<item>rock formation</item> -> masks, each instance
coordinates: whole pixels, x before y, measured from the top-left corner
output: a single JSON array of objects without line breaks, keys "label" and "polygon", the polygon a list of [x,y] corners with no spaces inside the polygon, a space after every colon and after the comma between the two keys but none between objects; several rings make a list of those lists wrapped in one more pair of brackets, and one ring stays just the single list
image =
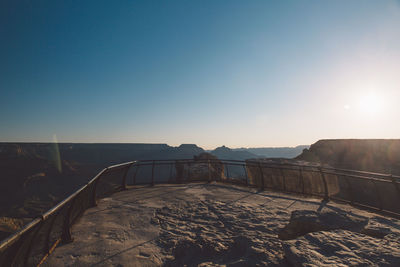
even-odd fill
[{"label": "rock formation", "polygon": [[310,146],[310,149],[304,149],[302,154],[295,158],[297,159],[312,162],[319,162],[323,164],[327,164],[333,167],[347,169],[360,170],[383,173],[390,173],[396,175],[400,175],[400,139],[394,139],[390,140],[382,139],[339,139],[337,140],[321,140]]}]

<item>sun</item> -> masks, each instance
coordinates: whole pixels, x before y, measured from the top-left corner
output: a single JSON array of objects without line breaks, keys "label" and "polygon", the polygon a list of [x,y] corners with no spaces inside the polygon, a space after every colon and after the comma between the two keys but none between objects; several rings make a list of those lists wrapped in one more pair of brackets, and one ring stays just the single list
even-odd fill
[{"label": "sun", "polygon": [[360,97],[359,104],[359,108],[360,112],[366,115],[374,116],[379,114],[382,113],[384,106],[384,102],[382,96],[374,92],[370,92]]}]

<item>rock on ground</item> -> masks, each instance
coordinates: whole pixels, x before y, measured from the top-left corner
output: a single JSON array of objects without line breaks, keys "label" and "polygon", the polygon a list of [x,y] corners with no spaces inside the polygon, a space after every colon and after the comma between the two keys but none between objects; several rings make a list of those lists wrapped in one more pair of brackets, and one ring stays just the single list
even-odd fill
[{"label": "rock on ground", "polygon": [[297,210],[292,212],[289,224],[283,229],[279,233],[279,237],[283,240],[293,239],[311,232],[323,231],[339,229],[349,230],[359,232],[368,224],[369,218],[362,216],[358,216],[354,214],[337,211],[330,210],[321,212],[310,210]]},{"label": "rock on ground", "polygon": [[222,265],[233,266],[279,266],[284,265],[284,257],[280,240],[277,236],[277,225],[272,218],[276,217],[274,211],[270,212],[261,207],[254,207],[244,206],[239,203],[231,205],[218,201],[208,199],[203,201],[195,202],[185,207],[165,207],[157,210],[156,214],[157,222],[160,226],[161,230],[158,242],[159,246],[164,249],[164,253],[172,256],[165,261],[165,266],[182,266],[189,263],[189,266],[218,266]]},{"label": "rock on ground", "polygon": [[346,230],[336,230],[332,231],[323,231],[310,233],[296,239],[283,242],[283,249],[287,260],[293,266],[400,266],[400,235],[396,234],[389,234],[382,239],[376,238],[359,233]]}]

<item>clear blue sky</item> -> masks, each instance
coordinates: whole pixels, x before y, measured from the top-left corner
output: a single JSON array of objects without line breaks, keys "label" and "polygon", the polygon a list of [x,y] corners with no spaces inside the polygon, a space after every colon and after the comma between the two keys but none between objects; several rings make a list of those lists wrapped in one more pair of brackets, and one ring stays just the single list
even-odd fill
[{"label": "clear blue sky", "polygon": [[195,143],[206,148],[226,145],[231,147],[288,146],[311,143],[323,138],[400,138],[400,107],[400,1],[178,1],[23,1],[6,1],[0,2],[0,141],[52,141],[55,134],[59,142],[147,142],[177,145],[181,143]]}]

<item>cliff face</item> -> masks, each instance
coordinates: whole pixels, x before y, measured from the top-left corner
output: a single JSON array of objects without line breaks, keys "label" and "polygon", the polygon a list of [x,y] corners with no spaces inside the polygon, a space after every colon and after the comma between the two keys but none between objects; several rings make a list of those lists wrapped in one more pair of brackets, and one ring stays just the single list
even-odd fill
[{"label": "cliff face", "polygon": [[327,164],[333,167],[360,170],[383,173],[391,173],[396,175],[400,175],[400,139],[341,139],[337,140],[321,140],[310,146],[310,149],[304,149],[302,154],[295,159]]}]

